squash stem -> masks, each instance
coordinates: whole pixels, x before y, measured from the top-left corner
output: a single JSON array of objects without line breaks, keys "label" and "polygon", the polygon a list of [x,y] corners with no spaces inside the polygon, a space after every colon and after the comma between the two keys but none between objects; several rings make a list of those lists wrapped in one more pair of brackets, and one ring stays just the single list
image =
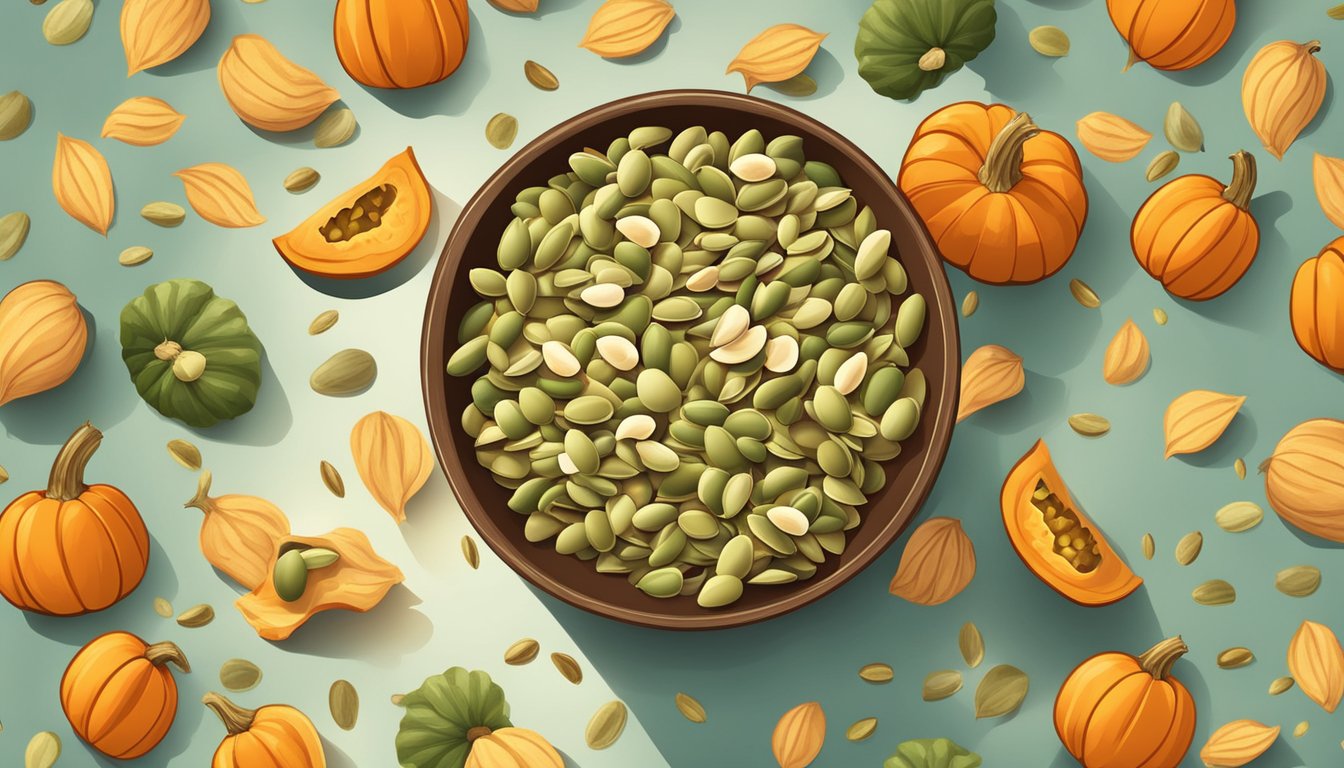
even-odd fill
[{"label": "squash stem", "polygon": [[1127,62],[1122,69],[1122,72],[1127,72],[1134,64],[1143,60],[1131,46],[1129,49],[1128,58]]},{"label": "squash stem", "polygon": [[198,487],[195,496],[184,504],[184,508],[196,508],[207,514],[214,512],[216,508],[215,498],[208,496],[212,480],[212,473],[207,469],[202,469],[198,479]]},{"label": "squash stem", "polygon": [[101,443],[102,433],[88,422],[84,422],[71,436],[64,445],[53,463],[49,478],[47,497],[62,501],[69,501],[77,498],[88,488],[84,482],[84,472],[87,464]]},{"label": "squash stem", "polygon": [[1160,642],[1143,654],[1138,659],[1140,667],[1155,679],[1160,680],[1166,679],[1170,674],[1171,669],[1175,662],[1190,650],[1179,635]]},{"label": "squash stem", "polygon": [[183,672],[190,673],[190,665],[184,653],[179,646],[171,642],[162,642],[149,645],[144,655],[147,660],[157,667],[163,667],[166,663],[171,662],[180,668]]},{"label": "squash stem", "polygon": [[1250,201],[1255,189],[1257,178],[1256,163],[1253,155],[1244,150],[1240,150],[1229,156],[1233,163],[1234,170],[1232,179],[1226,187],[1223,193],[1225,199],[1244,211],[1249,209]]},{"label": "squash stem", "polygon": [[175,341],[166,339],[154,348],[154,354],[157,359],[168,362],[172,362],[182,353],[183,349],[180,344]]},{"label": "squash stem", "polygon": [[467,738],[469,744],[480,738],[488,736],[492,733],[492,729],[486,726],[475,726],[467,730]]},{"label": "squash stem", "polygon": [[1002,193],[1010,190],[1020,181],[1024,145],[1027,140],[1037,135],[1040,131],[1027,113],[1017,113],[1004,126],[994,138],[986,154],[985,161],[978,174],[979,179],[991,192]]},{"label": "squash stem", "polygon": [[214,692],[209,692],[203,696],[202,703],[216,714],[225,726],[229,735],[234,736],[247,732],[253,724],[256,714],[256,710],[246,709],[235,704],[226,698]]}]

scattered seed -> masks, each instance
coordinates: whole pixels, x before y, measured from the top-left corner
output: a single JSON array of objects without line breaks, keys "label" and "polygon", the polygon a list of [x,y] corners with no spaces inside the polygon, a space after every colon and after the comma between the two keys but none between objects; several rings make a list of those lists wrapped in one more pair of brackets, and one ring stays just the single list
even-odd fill
[{"label": "scattered seed", "polygon": [[304,192],[310,189],[320,181],[320,174],[314,169],[310,167],[299,167],[284,178],[283,185],[286,190],[295,194]]},{"label": "scattered seed", "polygon": [[689,721],[693,723],[702,723],[706,722],[707,717],[705,709],[701,703],[693,697],[683,692],[678,692],[674,698],[675,705],[679,712]]},{"label": "scattered seed", "polygon": [[56,763],[61,753],[61,740],[55,733],[48,731],[36,733],[26,746],[24,768],[52,768]]},{"label": "scattered seed", "polygon": [[802,98],[815,94],[817,90],[817,84],[813,78],[803,72],[786,80],[773,83],[762,83],[768,87],[783,95]]},{"label": "scattered seed", "polygon": [[958,643],[961,654],[968,667],[975,668],[981,663],[984,657],[985,647],[983,637],[977,626],[971,622],[966,622],[959,631]]},{"label": "scattered seed", "polygon": [[1023,671],[1010,665],[999,665],[989,670],[977,688],[975,696],[976,719],[1006,715],[1016,710],[1025,698],[1029,688],[1029,678]]},{"label": "scattered seed", "polygon": [[1097,414],[1089,413],[1080,413],[1069,417],[1068,424],[1078,434],[1089,437],[1099,437],[1109,432],[1110,428],[1109,420]]},{"label": "scattered seed", "polygon": [[1286,595],[1293,597],[1308,597],[1317,591],[1321,583],[1321,572],[1316,566],[1300,565],[1283,569],[1276,574],[1275,583],[1276,589]]},{"label": "scattered seed", "polygon": [[1225,580],[1219,579],[1213,579],[1198,585],[1192,592],[1192,597],[1197,604],[1208,606],[1215,606],[1232,604],[1236,598],[1235,588]]},{"label": "scattered seed", "polygon": [[556,91],[560,85],[558,79],[551,70],[533,60],[526,60],[524,66],[525,77],[531,85],[543,91]]},{"label": "scattered seed", "polygon": [[1243,532],[1251,529],[1258,525],[1263,518],[1263,510],[1253,502],[1245,501],[1241,502],[1234,502],[1223,507],[1215,513],[1215,523],[1225,531],[1233,533]]},{"label": "scattered seed", "polygon": [[180,439],[172,439],[167,444],[167,450],[170,456],[178,463],[189,470],[196,471],[200,469],[202,464],[202,457],[199,449],[193,443]]},{"label": "scattered seed", "polygon": [[208,604],[199,604],[181,613],[176,620],[179,625],[186,628],[198,628],[203,627],[211,623],[215,616],[214,609]]},{"label": "scattered seed", "polygon": [[1165,326],[1168,321],[1168,316],[1165,310],[1156,307],[1153,311],[1153,315],[1156,322],[1159,326]]},{"label": "scattered seed", "polygon": [[314,136],[314,145],[319,148],[329,148],[344,145],[352,139],[358,126],[353,111],[347,108],[340,108],[330,112],[319,121]]},{"label": "scattered seed", "polygon": [[1327,11],[1328,17],[1335,20],[1344,20],[1344,3],[1330,7]]},{"label": "scattered seed", "polygon": [[530,638],[523,638],[511,645],[506,651],[504,657],[505,664],[518,666],[528,664],[536,658],[540,649],[539,643],[535,640]]},{"label": "scattered seed", "polygon": [[0,95],[0,141],[7,141],[12,140],[23,134],[31,124],[32,112],[32,104],[30,99],[20,91],[14,90]]},{"label": "scattered seed", "polygon": [[860,668],[859,673],[859,677],[867,682],[881,684],[890,682],[894,678],[894,673],[892,667],[884,663],[871,663]]},{"label": "scattered seed", "polygon": [[309,325],[308,330],[309,335],[318,335],[328,330],[336,324],[339,318],[339,314],[337,310],[326,310],[317,315]]},{"label": "scattered seed", "polygon": [[1253,653],[1250,649],[1243,647],[1233,647],[1220,652],[1217,657],[1217,663],[1220,668],[1227,669],[1234,669],[1244,667],[1252,663],[1255,658]]},{"label": "scattered seed", "polygon": [[317,393],[329,396],[347,396],[360,393],[372,385],[377,375],[377,367],[375,359],[367,351],[359,349],[346,349],[338,352],[318,367],[310,377],[310,387]]},{"label": "scattered seed", "polygon": [[7,482],[9,478],[9,474],[5,468],[0,464],[0,484]]},{"label": "scattered seed", "polygon": [[626,706],[621,701],[615,700],[603,705],[595,712],[588,725],[585,732],[585,739],[587,744],[591,749],[600,750],[608,748],[618,740],[626,724],[628,713]]},{"label": "scattered seed", "polygon": [[1187,566],[1194,562],[1199,555],[1202,549],[1203,537],[1201,532],[1195,531],[1185,535],[1179,540],[1175,549],[1175,558],[1179,565]]},{"label": "scattered seed", "polygon": [[856,742],[863,741],[871,737],[875,731],[878,723],[877,717],[868,717],[859,720],[852,724],[846,731],[846,737],[849,741]]},{"label": "scattered seed", "polygon": [[1244,459],[1239,458],[1234,461],[1234,469],[1239,479],[1245,480],[1247,471]]},{"label": "scattered seed", "polygon": [[940,670],[928,674],[924,679],[922,691],[922,697],[924,701],[938,701],[952,696],[962,688],[963,682],[961,672],[954,670]]},{"label": "scattered seed", "polygon": [[1287,691],[1293,687],[1295,683],[1294,678],[1290,676],[1282,676],[1272,681],[1268,689],[1268,693],[1273,696],[1279,695]]},{"label": "scattered seed", "polygon": [[1310,727],[1309,722],[1304,720],[1300,722],[1294,727],[1293,734],[1295,738],[1300,738],[1306,734]]},{"label": "scattered seed", "polygon": [[480,560],[478,547],[474,539],[469,535],[464,535],[461,540],[461,548],[464,559],[472,569],[478,569]]},{"label": "scattered seed", "polygon": [[324,484],[331,493],[338,498],[345,498],[345,488],[342,476],[336,468],[328,461],[322,460],[320,463],[320,475]]},{"label": "scattered seed", "polygon": [[68,45],[78,41],[87,33],[94,13],[94,5],[92,0],[62,0],[49,10],[42,25],[43,35],[50,44],[59,46]]},{"label": "scattered seed", "polygon": [[123,266],[136,266],[144,263],[152,258],[153,252],[150,248],[142,246],[132,246],[121,251],[118,258],[118,262]]},{"label": "scattered seed", "polygon": [[159,201],[150,203],[141,208],[141,216],[148,221],[158,226],[167,228],[179,226],[184,220],[186,215],[184,207],[174,203]]},{"label": "scattered seed", "polygon": [[583,672],[581,667],[577,661],[570,655],[561,652],[551,653],[551,659],[553,664],[563,677],[571,683],[576,685],[581,684],[583,677]]},{"label": "scattered seed", "polygon": [[171,603],[166,599],[162,597],[155,597],[153,601],[153,606],[156,613],[160,616],[164,618],[172,617],[174,612]]},{"label": "scattered seed", "polygon": [[978,308],[979,302],[978,291],[972,290],[965,295],[961,305],[961,313],[963,317],[968,318],[972,316]]},{"label": "scattered seed", "polygon": [[244,659],[235,658],[225,661],[220,669],[219,678],[222,685],[230,691],[239,692],[251,690],[258,685],[262,677],[262,671],[257,665]]},{"label": "scattered seed", "polygon": [[1178,167],[1181,155],[1172,150],[1165,150],[1153,157],[1146,169],[1145,176],[1147,181],[1154,182],[1168,175]]},{"label": "scattered seed", "polygon": [[1094,309],[1099,308],[1101,303],[1100,299],[1093,289],[1084,282],[1075,278],[1070,281],[1069,286],[1071,292],[1076,301],[1085,308]]},{"label": "scattered seed", "polygon": [[486,138],[491,145],[498,149],[506,149],[511,146],[516,137],[518,126],[516,118],[506,113],[498,113],[489,120],[486,127]]},{"label": "scattered seed", "polygon": [[1066,56],[1070,50],[1070,41],[1068,35],[1060,28],[1049,25],[1033,28],[1029,33],[1029,43],[1036,52],[1044,56],[1055,58]]},{"label": "scattered seed", "polygon": [[1179,102],[1173,102],[1169,108],[1164,121],[1164,134],[1168,141],[1175,149],[1186,152],[1195,152],[1202,151],[1204,143],[1204,136],[1201,126],[1191,113]]},{"label": "scattered seed", "polygon": [[329,708],[334,722],[342,729],[348,731],[353,729],[357,722],[359,710],[359,699],[357,691],[349,681],[342,679],[337,679],[331,686],[329,692]]},{"label": "scattered seed", "polygon": [[400,707],[404,705],[405,694],[395,693],[390,696],[390,703],[394,706]]},{"label": "scattered seed", "polygon": [[1142,540],[1142,548],[1145,559],[1152,560],[1155,554],[1155,542],[1151,533],[1144,533]]}]

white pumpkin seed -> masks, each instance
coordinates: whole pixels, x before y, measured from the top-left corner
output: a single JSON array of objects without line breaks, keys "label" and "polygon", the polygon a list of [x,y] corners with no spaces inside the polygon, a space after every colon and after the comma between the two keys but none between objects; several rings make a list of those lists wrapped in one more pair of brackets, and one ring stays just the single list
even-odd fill
[{"label": "white pumpkin seed", "polygon": [[53,768],[61,754],[61,740],[54,732],[44,731],[36,734],[31,738],[25,749],[24,768]]},{"label": "white pumpkin seed", "polygon": [[1293,597],[1304,597],[1312,595],[1319,589],[1321,582],[1321,571],[1314,566],[1300,565],[1283,569],[1276,574],[1275,583],[1276,589],[1286,595]]},{"label": "white pumpkin seed", "polygon": [[1202,550],[1203,536],[1198,530],[1187,534],[1178,541],[1175,550],[1175,558],[1179,565],[1187,566],[1194,562]]},{"label": "white pumpkin seed", "polygon": [[162,597],[155,597],[153,601],[154,610],[156,614],[163,618],[168,618],[172,617],[174,612],[171,603],[166,599]]},{"label": "white pumpkin seed", "polygon": [[136,266],[145,263],[153,256],[153,252],[150,248],[142,246],[132,246],[121,251],[118,258],[118,262],[123,266]]},{"label": "white pumpkin seed", "polygon": [[94,12],[94,3],[90,0],[62,0],[49,10],[44,20],[42,27],[44,37],[48,43],[59,46],[68,45],[78,41],[86,34],[90,26]]},{"label": "white pumpkin seed", "polygon": [[1227,605],[1235,602],[1236,596],[1235,588],[1227,581],[1220,579],[1212,579],[1197,586],[1192,592],[1192,597],[1197,604],[1208,606],[1216,606]]},{"label": "white pumpkin seed", "polygon": [[1190,112],[1179,102],[1172,102],[1166,114],[1164,125],[1164,134],[1168,141],[1175,149],[1187,152],[1195,152],[1202,151],[1204,144],[1204,137],[1202,129],[1198,122]]},{"label": "white pumpkin seed", "polygon": [[860,668],[859,673],[859,677],[863,680],[870,683],[881,684],[888,683],[892,681],[894,677],[894,671],[890,665],[883,663],[871,663]]},{"label": "white pumpkin seed", "polygon": [[344,145],[352,139],[358,126],[354,113],[349,108],[340,108],[329,112],[319,121],[314,134],[314,145],[319,148],[329,148]]},{"label": "white pumpkin seed", "polygon": [[1216,524],[1225,531],[1235,533],[1247,531],[1258,525],[1262,520],[1264,515],[1263,511],[1257,504],[1247,501],[1229,503],[1217,511],[1214,517]]},{"label": "white pumpkin seed", "polygon": [[1068,424],[1078,434],[1089,437],[1097,437],[1107,434],[1110,429],[1110,421],[1104,417],[1093,413],[1081,413],[1073,415],[1068,418]]},{"label": "white pumpkin seed", "polygon": [[339,314],[337,310],[325,310],[316,316],[311,322],[308,328],[309,335],[318,335],[328,330],[336,324],[339,319]]},{"label": "white pumpkin seed", "polygon": [[1142,538],[1142,549],[1145,559],[1152,560],[1155,554],[1155,542],[1151,533],[1145,533]]}]

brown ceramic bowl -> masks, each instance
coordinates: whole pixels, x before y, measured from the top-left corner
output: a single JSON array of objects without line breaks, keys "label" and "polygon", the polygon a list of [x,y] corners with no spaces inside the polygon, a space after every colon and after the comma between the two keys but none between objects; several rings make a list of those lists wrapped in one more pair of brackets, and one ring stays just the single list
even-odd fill
[{"label": "brown ceramic bowl", "polygon": [[[784,106],[747,96],[712,91],[680,90],[652,93],[609,103],[564,121],[519,151],[482,186],[462,211],[444,248],[429,294],[422,343],[423,388],[431,435],[441,464],[466,515],[488,545],[519,574],[553,596],[582,609],[632,624],[680,630],[726,628],[760,621],[792,611],[826,595],[862,570],[894,541],[925,500],[944,460],[953,426],[958,390],[960,356],[954,303],[938,253],[905,198],[884,171],[860,149],[824,124]],[[456,331],[464,311],[478,301],[465,278],[469,268],[494,265],[497,241],[512,215],[509,208],[517,192],[567,169],[567,156],[587,146],[602,147],[640,125],[664,125],[676,131],[695,124],[723,131],[733,138],[754,127],[768,137],[788,133],[804,137],[807,156],[833,165],[861,202],[872,206],[880,226],[890,230],[913,289],[925,294],[929,307],[927,328],[909,356],[925,373],[929,384],[925,411],[917,432],[904,444],[901,456],[885,465],[889,484],[862,510],[863,522],[852,532],[844,555],[827,559],[812,579],[785,586],[749,586],[740,600],[720,611],[700,608],[692,598],[654,599],[633,588],[622,575],[598,574],[591,563],[558,554],[547,544],[530,544],[523,536],[525,517],[506,508],[510,491],[497,485],[475,459],[472,441],[460,430],[459,417],[470,398],[471,378],[448,377],[445,364],[456,345]]]}]

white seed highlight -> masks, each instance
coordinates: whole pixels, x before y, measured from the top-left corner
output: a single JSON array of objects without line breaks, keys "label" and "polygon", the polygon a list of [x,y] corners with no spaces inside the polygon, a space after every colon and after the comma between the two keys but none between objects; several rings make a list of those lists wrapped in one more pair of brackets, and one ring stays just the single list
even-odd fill
[{"label": "white seed highlight", "polygon": [[617,220],[614,227],[627,239],[644,248],[651,248],[660,241],[661,233],[657,224],[647,217],[640,215],[631,215]]},{"label": "white seed highlight", "polygon": [[578,360],[567,346],[562,342],[551,340],[542,343],[542,358],[547,367],[555,374],[562,377],[571,377],[577,374],[581,367]]},{"label": "white seed highlight", "polygon": [[620,371],[630,371],[639,363],[639,356],[637,348],[628,340],[620,336],[604,336],[597,339],[596,344],[596,349],[601,358]]},{"label": "white seed highlight", "polygon": [[858,351],[838,367],[835,375],[834,386],[842,395],[848,395],[855,391],[862,383],[867,372],[868,360],[866,353]]},{"label": "white seed highlight", "polygon": [[799,347],[797,342],[792,336],[778,336],[769,340],[766,345],[766,354],[764,366],[767,370],[776,373],[783,373],[791,371],[797,365],[799,357]]},{"label": "white seed highlight", "polygon": [[717,286],[719,281],[719,267],[716,265],[710,265],[699,270],[692,274],[687,280],[685,285],[687,289],[693,292],[705,292],[711,290]]},{"label": "white seed highlight", "polygon": [[578,474],[579,470],[572,458],[566,453],[560,453],[557,457],[557,461],[561,471],[568,475]]},{"label": "white seed highlight", "polygon": [[711,336],[710,342],[712,347],[721,347],[737,340],[746,333],[750,324],[750,314],[747,309],[735,304],[727,308],[720,317]]},{"label": "white seed highlight", "polygon": [[810,524],[805,514],[796,508],[789,506],[782,505],[773,507],[766,512],[766,516],[772,524],[782,532],[791,536],[800,536],[807,533]]},{"label": "white seed highlight", "polygon": [[655,420],[651,416],[644,414],[636,414],[624,418],[618,425],[614,435],[617,440],[627,439],[646,440],[652,436],[656,426]]},{"label": "white seed highlight", "polygon": [[580,294],[581,300],[593,307],[604,309],[618,306],[625,298],[625,293],[622,287],[613,283],[600,283],[585,288]]},{"label": "white seed highlight", "polygon": [[775,161],[767,155],[756,153],[742,155],[730,164],[729,169],[734,175],[746,182],[758,182],[766,180],[775,175],[777,168]]},{"label": "white seed highlight", "polygon": [[710,357],[715,361],[729,365],[745,362],[753,357],[762,350],[766,342],[768,334],[763,326],[758,325],[752,327],[732,342],[711,350]]}]

